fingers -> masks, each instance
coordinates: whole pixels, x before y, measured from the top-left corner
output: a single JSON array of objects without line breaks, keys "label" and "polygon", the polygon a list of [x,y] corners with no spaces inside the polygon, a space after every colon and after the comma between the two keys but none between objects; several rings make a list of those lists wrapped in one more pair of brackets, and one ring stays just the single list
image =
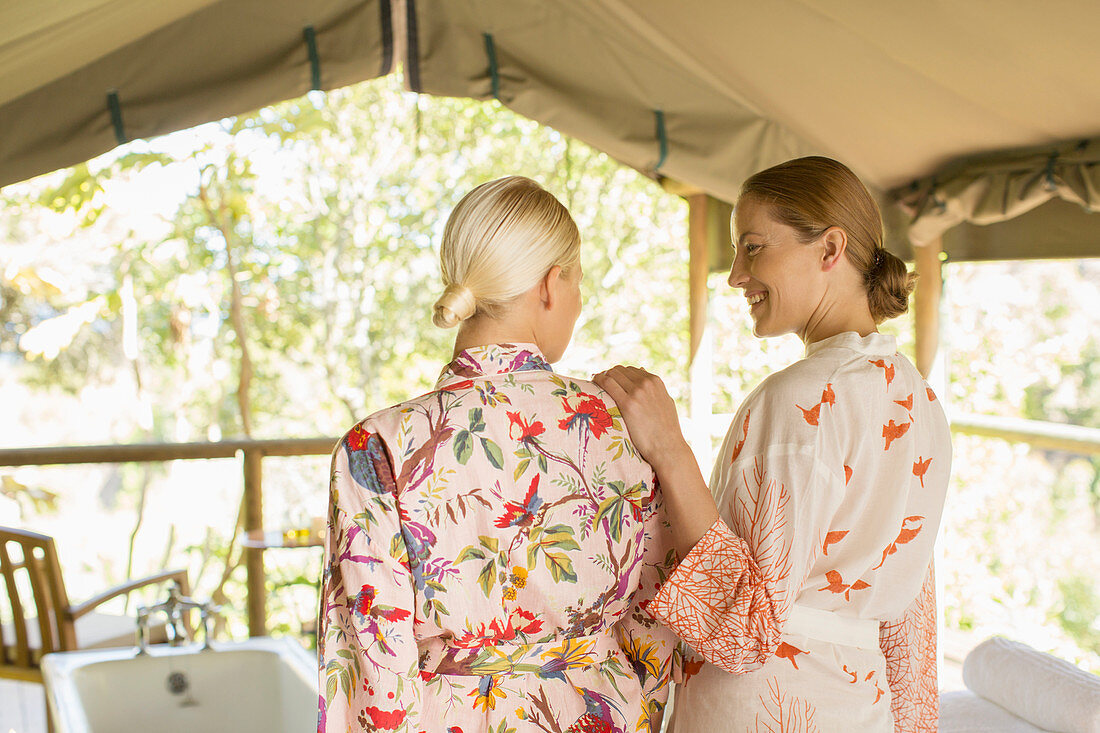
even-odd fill
[{"label": "fingers", "polygon": [[639,377],[629,370],[633,368],[617,365],[592,377],[595,383],[609,393],[616,402],[620,402],[632,395],[638,390]]},{"label": "fingers", "polygon": [[610,394],[621,407],[636,402],[640,404],[651,404],[656,400],[671,399],[660,377],[637,367],[618,365],[593,376],[593,381]]}]

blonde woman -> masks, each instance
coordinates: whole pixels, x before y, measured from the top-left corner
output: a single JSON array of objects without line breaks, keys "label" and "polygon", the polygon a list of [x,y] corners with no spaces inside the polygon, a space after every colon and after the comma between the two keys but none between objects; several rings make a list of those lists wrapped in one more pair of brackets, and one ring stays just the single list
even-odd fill
[{"label": "blonde woman", "polygon": [[452,362],[445,367],[433,391],[369,416],[345,435],[333,455],[329,528],[319,624],[321,731],[375,730],[481,733],[491,731],[616,732],[657,730],[666,699],[675,638],[641,610],[674,565],[653,472],[636,454],[613,403],[593,383],[555,374],[549,366],[565,352],[582,305],[579,231],[564,206],[527,177],[508,177],[480,185],[461,200],[447,222],[440,251],[444,289],[432,316],[437,327],[458,327]]},{"label": "blonde woman", "polygon": [[826,157],[796,159],[753,175],[744,183],[732,223],[735,257],[728,284],[745,292],[756,337],[797,333],[807,348],[803,359],[767,377],[747,398],[734,418],[714,467],[709,490],[681,433],[674,405],[658,377],[632,367],[615,367],[595,378],[618,402],[640,453],[650,460],[661,482],[682,562],[647,607],[710,662],[676,691],[672,724],[675,733],[712,733],[716,731],[936,731],[938,718],[935,650],[936,624],[931,559],[948,483],[952,449],[947,423],[935,394],[877,324],[905,312],[913,278],[901,261],[883,248],[883,229],[878,208],[858,178],[845,165]]}]

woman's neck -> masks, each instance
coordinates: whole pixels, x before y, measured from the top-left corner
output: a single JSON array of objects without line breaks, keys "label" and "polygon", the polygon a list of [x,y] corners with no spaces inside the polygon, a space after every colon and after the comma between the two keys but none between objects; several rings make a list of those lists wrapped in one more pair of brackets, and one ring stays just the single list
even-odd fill
[{"label": "woman's neck", "polygon": [[500,343],[538,343],[536,335],[529,325],[513,322],[511,318],[504,317],[499,319],[491,318],[482,313],[467,320],[460,325],[456,336],[452,359],[466,349]]}]

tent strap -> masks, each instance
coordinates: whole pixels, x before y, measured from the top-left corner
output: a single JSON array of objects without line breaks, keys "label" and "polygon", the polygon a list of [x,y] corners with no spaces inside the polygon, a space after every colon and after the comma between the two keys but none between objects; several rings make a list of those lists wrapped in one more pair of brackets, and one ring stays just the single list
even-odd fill
[{"label": "tent strap", "polygon": [[668,154],[668,141],[663,110],[654,110],[656,129],[656,135],[659,145],[659,158],[654,168],[654,172],[658,171],[666,161]]},{"label": "tent strap", "polygon": [[124,127],[122,116],[120,103],[117,89],[110,89],[107,93],[107,105],[115,135],[118,144],[124,144],[128,142]]},{"label": "tent strap", "polygon": [[394,51],[393,26],[391,0],[380,0],[380,27],[382,39],[382,57],[379,76],[386,76],[392,68]]},{"label": "tent strap", "polygon": [[494,99],[500,100],[500,80],[494,40],[492,34],[488,33],[483,33],[485,48],[489,66],[489,71],[491,82],[492,95]]},{"label": "tent strap", "polygon": [[310,24],[304,28],[303,35],[307,48],[308,56],[310,64],[311,80],[311,90],[321,90],[321,74],[319,54],[317,48],[315,28]]}]

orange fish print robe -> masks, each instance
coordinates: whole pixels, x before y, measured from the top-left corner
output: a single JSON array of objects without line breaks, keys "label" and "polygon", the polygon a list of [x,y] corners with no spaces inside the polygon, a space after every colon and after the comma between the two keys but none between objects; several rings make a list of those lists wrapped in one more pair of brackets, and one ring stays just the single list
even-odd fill
[{"label": "orange fish print robe", "polygon": [[319,732],[376,731],[447,733],[632,733],[648,731],[667,701],[676,636],[642,611],[676,563],[653,472],[636,454],[616,408],[593,383],[555,375],[534,345],[484,346],[464,351],[443,371],[434,391],[370,416],[345,435],[333,454],[329,523],[318,635],[320,666]]},{"label": "orange fish print robe", "polygon": [[948,482],[951,448],[947,421],[935,395],[888,335],[845,333],[810,345],[803,360],[767,377],[746,400],[735,417],[714,468],[711,485],[721,516],[677,568],[648,607],[708,661],[676,691],[672,717],[674,733],[848,731],[936,731],[938,718],[935,648],[936,624],[931,560]]}]

